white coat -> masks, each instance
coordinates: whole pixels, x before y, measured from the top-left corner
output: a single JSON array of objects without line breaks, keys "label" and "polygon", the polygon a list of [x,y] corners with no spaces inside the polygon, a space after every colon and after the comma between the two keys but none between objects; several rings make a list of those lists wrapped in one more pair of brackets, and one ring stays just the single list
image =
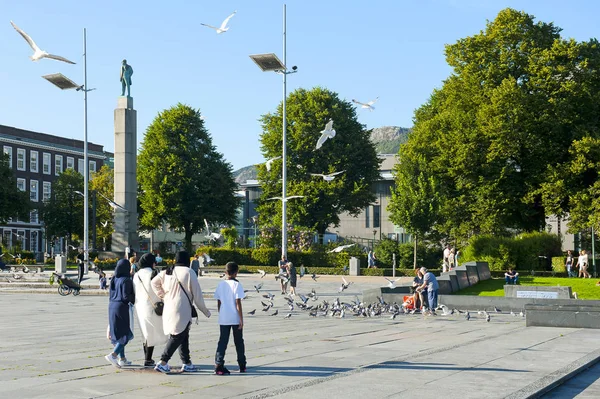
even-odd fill
[{"label": "white coat", "polygon": [[143,338],[146,346],[151,347],[164,344],[167,340],[167,336],[163,333],[163,326],[162,317],[157,315],[152,304],[161,301],[152,288],[151,283],[152,268],[146,267],[140,269],[133,277],[133,282],[136,299],[135,308]]},{"label": "white coat", "polygon": [[192,319],[190,302],[186,296],[182,291],[178,281],[181,283],[190,299],[196,306],[206,317],[210,317],[211,314],[205,304],[201,288],[196,275],[188,266],[175,266],[172,275],[167,275],[165,270],[158,274],[152,281],[152,286],[156,294],[163,299],[164,303],[163,320],[163,329],[165,334],[176,335],[183,332]]}]

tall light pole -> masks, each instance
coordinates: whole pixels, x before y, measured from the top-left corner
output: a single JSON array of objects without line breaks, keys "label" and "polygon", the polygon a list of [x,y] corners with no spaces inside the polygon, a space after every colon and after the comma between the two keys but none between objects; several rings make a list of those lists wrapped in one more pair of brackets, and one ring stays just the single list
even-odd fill
[{"label": "tall light pole", "polygon": [[250,57],[259,67],[263,71],[273,71],[283,75],[283,97],[282,116],[283,120],[282,125],[282,197],[282,223],[281,227],[282,231],[282,256],[287,256],[287,201],[284,199],[287,198],[287,151],[286,147],[287,133],[286,105],[287,95],[287,74],[297,73],[297,67],[293,66],[291,71],[287,69],[286,64],[287,55],[286,44],[286,4],[283,5],[283,64],[274,53],[265,54],[251,55]]},{"label": "tall light pole", "polygon": [[87,82],[87,61],[86,38],[86,30],[84,27],[83,32],[83,57],[84,81],[84,85],[78,85],[60,73],[41,76],[62,90],[71,89],[75,88],[78,91],[83,91],[84,95],[84,194],[83,192],[84,200],[84,263],[88,265],[89,255],[88,251],[89,243],[89,192],[88,188],[89,182],[89,162],[88,157],[87,120],[87,92],[96,89],[88,89]]}]

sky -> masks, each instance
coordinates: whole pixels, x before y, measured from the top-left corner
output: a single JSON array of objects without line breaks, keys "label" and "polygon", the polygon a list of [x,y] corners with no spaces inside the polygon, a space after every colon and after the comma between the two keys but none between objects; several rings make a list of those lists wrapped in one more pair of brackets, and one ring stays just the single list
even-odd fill
[{"label": "sky", "polygon": [[[119,76],[121,60],[126,59],[133,69],[131,93],[137,113],[137,137],[139,150],[146,130],[158,113],[178,103],[183,103],[200,110],[217,149],[235,169],[264,161],[260,148],[260,115],[274,111],[282,99],[282,77],[272,72],[263,72],[249,59],[250,54],[275,53],[282,59],[282,24],[283,4],[287,3],[287,67],[298,66],[298,73],[288,76],[288,93],[298,88],[325,87],[338,93],[342,99],[367,102],[379,96],[375,111],[358,110],[359,121],[370,128],[392,125],[410,128],[414,112],[451,73],[444,56],[444,46],[481,31],[503,8],[510,7],[532,14],[540,21],[552,22],[563,29],[562,36],[582,41],[597,37],[600,2],[589,0],[572,1],[542,0],[233,0],[206,1],[202,0],[133,0],[125,1],[103,0],[0,0],[0,124],[76,139],[84,138],[83,93],[72,90],[62,91],[43,79],[42,75],[61,72],[77,83],[83,83],[83,28],[87,30],[87,65],[88,88],[95,90],[88,93],[88,141],[103,145],[108,152],[114,149],[114,109],[121,91]],[[42,49],[75,61],[75,66],[52,60],[30,61],[31,49],[10,24],[11,20],[31,36]],[[199,23],[218,25],[236,9],[237,13],[230,21],[230,31],[219,35]]]}]

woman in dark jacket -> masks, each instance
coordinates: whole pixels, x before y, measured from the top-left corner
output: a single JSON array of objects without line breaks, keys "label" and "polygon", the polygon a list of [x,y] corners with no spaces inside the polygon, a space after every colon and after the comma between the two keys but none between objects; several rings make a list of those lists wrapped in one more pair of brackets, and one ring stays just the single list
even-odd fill
[{"label": "woman in dark jacket", "polygon": [[105,359],[118,368],[131,364],[125,357],[125,347],[130,340],[134,338],[130,326],[130,304],[135,304],[135,296],[133,284],[130,274],[131,263],[126,259],[120,259],[116,266],[115,271],[110,283],[109,316],[109,338],[114,346],[113,351],[106,356]]}]

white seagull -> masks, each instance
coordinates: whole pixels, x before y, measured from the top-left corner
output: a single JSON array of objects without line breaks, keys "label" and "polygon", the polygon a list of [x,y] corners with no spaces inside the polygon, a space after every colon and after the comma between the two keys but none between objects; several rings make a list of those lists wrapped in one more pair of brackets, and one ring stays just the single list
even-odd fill
[{"label": "white seagull", "polygon": [[345,172],[345,170],[341,171],[328,174],[315,174],[311,173],[310,175],[314,177],[322,177],[325,181],[329,182],[335,179],[335,176],[341,174]]},{"label": "white seagull", "polygon": [[103,221],[105,222],[101,222],[101,225],[106,228],[108,224],[108,221]]},{"label": "white seagull", "polygon": [[352,102],[361,106],[361,108],[366,109],[370,109],[368,110],[372,111],[376,108],[373,107],[373,104],[377,102],[379,97],[375,98],[377,99],[364,103],[360,102],[354,99],[352,99]]},{"label": "white seagull", "polygon": [[204,219],[205,227],[206,225],[207,235],[204,237],[210,240],[218,240],[221,238],[221,234],[217,233],[211,232],[207,221],[208,220]]},{"label": "white seagull", "polygon": [[273,162],[274,161],[282,158],[283,157],[279,156],[268,160],[266,163],[266,167],[267,171],[269,171],[271,170],[271,166]]},{"label": "white seagull", "polygon": [[[293,196],[289,196],[284,198],[283,201],[287,202],[288,200],[296,198],[304,198],[304,196],[300,196],[297,195]],[[266,200],[282,200],[282,197],[271,197],[273,198],[269,198]]]},{"label": "white seagull", "polygon": [[327,252],[332,253],[338,253],[344,250],[345,249],[353,246],[357,244],[348,244],[350,245],[345,245],[339,246]]},{"label": "white seagull", "polygon": [[235,11],[230,15],[222,22],[221,26],[217,28],[217,27],[202,23],[200,24],[202,25],[213,29],[216,30],[216,33],[219,34],[223,33],[229,30],[229,28],[227,25],[229,21],[237,12],[238,11]]},{"label": "white seagull", "polygon": [[47,58],[65,62],[71,64],[75,64],[75,63],[63,57],[51,54],[45,51],[40,49],[30,36],[18,27],[14,22],[10,21],[10,22],[13,27],[28,43],[33,50],[34,50],[34,54],[29,57],[32,61],[36,62],[43,58]]},{"label": "white seagull", "polygon": [[399,278],[395,280],[391,280],[385,277],[384,277],[388,282],[388,287],[392,289],[396,288],[396,282],[397,282],[402,278]]},{"label": "white seagull", "polygon": [[336,133],[336,132],[333,128],[333,120],[330,118],[326,125],[325,129],[321,131],[321,135],[316,145],[316,149],[320,149],[321,147],[327,139],[331,139],[335,137]]}]

